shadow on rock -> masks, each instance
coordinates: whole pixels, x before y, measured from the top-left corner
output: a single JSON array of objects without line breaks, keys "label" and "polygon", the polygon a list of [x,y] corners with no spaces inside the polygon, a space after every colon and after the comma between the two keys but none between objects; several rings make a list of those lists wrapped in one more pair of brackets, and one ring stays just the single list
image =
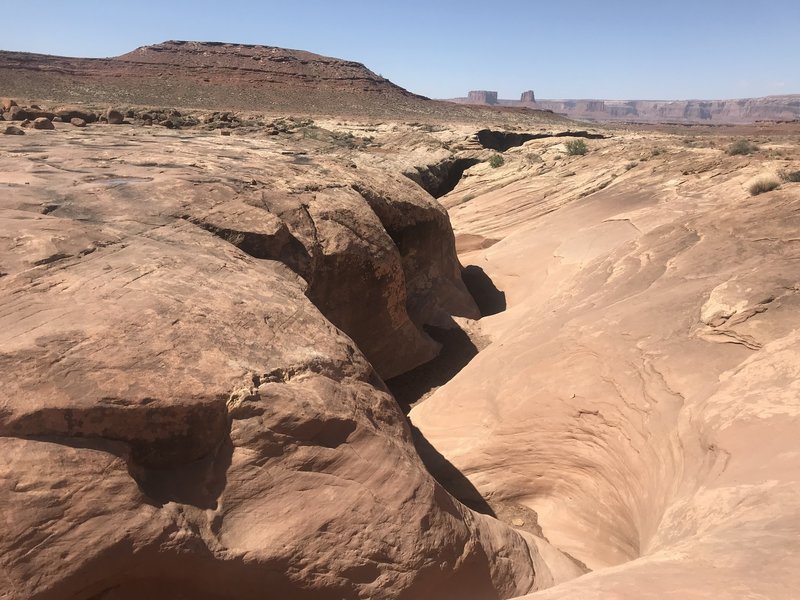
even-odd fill
[{"label": "shadow on rock", "polygon": [[506,310],[507,306],[505,293],[496,287],[489,276],[485,273],[483,269],[475,265],[470,265],[462,269],[462,278],[466,287],[474,299],[479,308],[482,317],[488,316],[500,313]]},{"label": "shadow on rock", "polygon": [[491,507],[465,475],[460,471],[432,446],[416,426],[410,425],[416,449],[418,453],[430,474],[454,497],[467,507],[477,512],[494,517],[497,516]]},{"label": "shadow on rock", "polygon": [[425,330],[431,337],[442,345],[442,349],[436,358],[410,371],[385,381],[387,386],[397,400],[406,415],[416,403],[421,400],[433,390],[449,381],[477,355],[478,349],[463,330],[453,323],[453,328],[444,328],[429,326],[425,326]]},{"label": "shadow on rock", "polygon": [[142,467],[133,462],[129,463],[129,471],[145,495],[158,506],[171,502],[191,505],[203,509],[216,510],[217,502],[227,483],[227,472],[232,462],[233,444],[228,434],[213,454],[194,462],[169,468],[159,469]]}]

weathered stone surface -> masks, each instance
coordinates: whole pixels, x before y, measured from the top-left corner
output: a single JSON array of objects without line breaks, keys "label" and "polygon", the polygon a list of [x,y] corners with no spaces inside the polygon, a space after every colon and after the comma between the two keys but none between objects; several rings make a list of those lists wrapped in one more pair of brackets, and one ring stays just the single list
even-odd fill
[{"label": "weathered stone surface", "polygon": [[12,107],[17,106],[17,102],[15,100],[8,98],[2,98],[0,101],[0,106],[2,107],[2,111],[9,111]]},{"label": "weathered stone surface", "polygon": [[84,119],[75,117],[74,117],[70,119],[70,123],[74,126],[79,128],[86,127],[87,123]]},{"label": "weathered stone surface", "polygon": [[23,135],[25,134],[24,130],[18,127],[9,125],[4,128],[4,135]]},{"label": "weathered stone surface", "polygon": [[[263,598],[264,590],[283,598],[511,597],[564,577],[558,551],[457,503],[431,478],[417,456],[403,415],[369,362],[343,329],[357,322],[347,312],[384,315],[371,321],[376,331],[351,334],[394,338],[393,354],[414,356],[429,341],[404,309],[410,295],[417,315],[440,314],[448,304],[430,297],[434,281],[460,300],[452,240],[423,241],[448,223],[443,211],[409,180],[371,165],[367,155],[357,170],[322,152],[308,168],[284,153],[280,141],[174,136],[169,131],[144,139],[126,129],[100,130],[90,135],[70,129],[48,142],[46,159],[19,151],[4,156],[0,182],[11,192],[0,196],[0,374],[0,519],[7,525],[0,535],[0,594],[11,599],[69,600],[191,597],[198,600]],[[372,350],[390,372],[403,364],[374,342]],[[441,248],[426,265],[422,248]],[[113,157],[114,173],[95,166]],[[386,194],[374,198],[362,178]],[[323,164],[331,183],[321,186]],[[339,280],[324,271],[339,268]],[[325,315],[342,320],[337,328]]]}]

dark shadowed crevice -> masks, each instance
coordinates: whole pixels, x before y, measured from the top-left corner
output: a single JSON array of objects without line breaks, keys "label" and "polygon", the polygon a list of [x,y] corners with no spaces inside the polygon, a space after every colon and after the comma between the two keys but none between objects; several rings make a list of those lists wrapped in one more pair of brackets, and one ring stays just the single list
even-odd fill
[{"label": "dark shadowed crevice", "polygon": [[590,139],[606,139],[606,135],[584,131],[568,131],[556,133],[536,133],[538,134],[512,132],[484,129],[477,132],[476,136],[477,140],[484,149],[494,150],[500,152],[504,152],[512,148],[521,146],[525,143],[532,140],[565,137],[572,137]]},{"label": "dark shadowed crevice", "polygon": [[447,492],[469,508],[477,512],[496,518],[495,512],[466,476],[451,463],[429,443],[422,433],[415,426],[411,425],[412,435],[417,452],[429,472],[434,478]]},{"label": "dark shadowed crevice", "polygon": [[483,269],[475,265],[470,265],[463,268],[461,273],[464,283],[478,306],[482,317],[493,315],[505,311],[507,306],[505,293],[498,289],[494,284],[490,277],[485,273]]},{"label": "dark shadowed crevice", "polygon": [[478,349],[466,333],[454,324],[452,329],[429,326],[424,327],[425,331],[435,340],[442,345],[442,349],[436,358],[414,369],[386,381],[386,385],[395,397],[404,413],[407,414],[415,404],[452,378],[477,355]]},{"label": "dark shadowed crevice", "polygon": [[482,161],[471,158],[452,158],[424,167],[418,167],[413,171],[408,171],[402,174],[414,181],[435,198],[440,198],[454,189],[461,179],[465,171]]}]

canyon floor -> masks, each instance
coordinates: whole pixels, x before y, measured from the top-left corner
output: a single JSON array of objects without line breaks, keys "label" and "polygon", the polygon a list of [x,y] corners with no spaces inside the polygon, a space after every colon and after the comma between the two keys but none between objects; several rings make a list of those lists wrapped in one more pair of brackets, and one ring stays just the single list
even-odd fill
[{"label": "canyon floor", "polygon": [[[737,128],[591,128],[541,114],[487,112],[423,123],[344,117],[285,118],[231,132],[132,125],[56,126],[0,138],[0,523],[0,599],[58,600],[328,598],[580,599],[798,598],[800,572],[800,184],[779,177],[800,170],[800,127],[791,124]],[[759,146],[752,154],[730,155],[725,150],[743,135]],[[765,176],[781,185],[752,197],[749,186]],[[585,140],[586,155],[569,155],[566,143]]]}]

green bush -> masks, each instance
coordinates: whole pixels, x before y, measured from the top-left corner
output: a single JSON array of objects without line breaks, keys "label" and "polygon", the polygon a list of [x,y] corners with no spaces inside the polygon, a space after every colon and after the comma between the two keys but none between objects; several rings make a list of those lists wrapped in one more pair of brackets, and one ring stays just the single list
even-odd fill
[{"label": "green bush", "polygon": [[790,172],[786,171],[782,171],[780,175],[782,180],[786,182],[793,182],[795,183],[800,182],[800,171],[794,171]]},{"label": "green bush", "polygon": [[504,159],[500,154],[495,154],[489,159],[489,163],[492,168],[497,168],[501,166],[505,163]]},{"label": "green bush", "polygon": [[728,155],[749,155],[759,150],[759,147],[755,144],[745,139],[740,139],[730,145],[727,151]]},{"label": "green bush", "polygon": [[758,179],[751,184],[749,188],[750,195],[754,196],[771,191],[779,187],[780,183],[779,180],[771,176],[767,176]]},{"label": "green bush", "polygon": [[571,156],[580,155],[585,155],[588,151],[587,145],[583,139],[574,139],[566,142],[566,146],[567,154]]}]

